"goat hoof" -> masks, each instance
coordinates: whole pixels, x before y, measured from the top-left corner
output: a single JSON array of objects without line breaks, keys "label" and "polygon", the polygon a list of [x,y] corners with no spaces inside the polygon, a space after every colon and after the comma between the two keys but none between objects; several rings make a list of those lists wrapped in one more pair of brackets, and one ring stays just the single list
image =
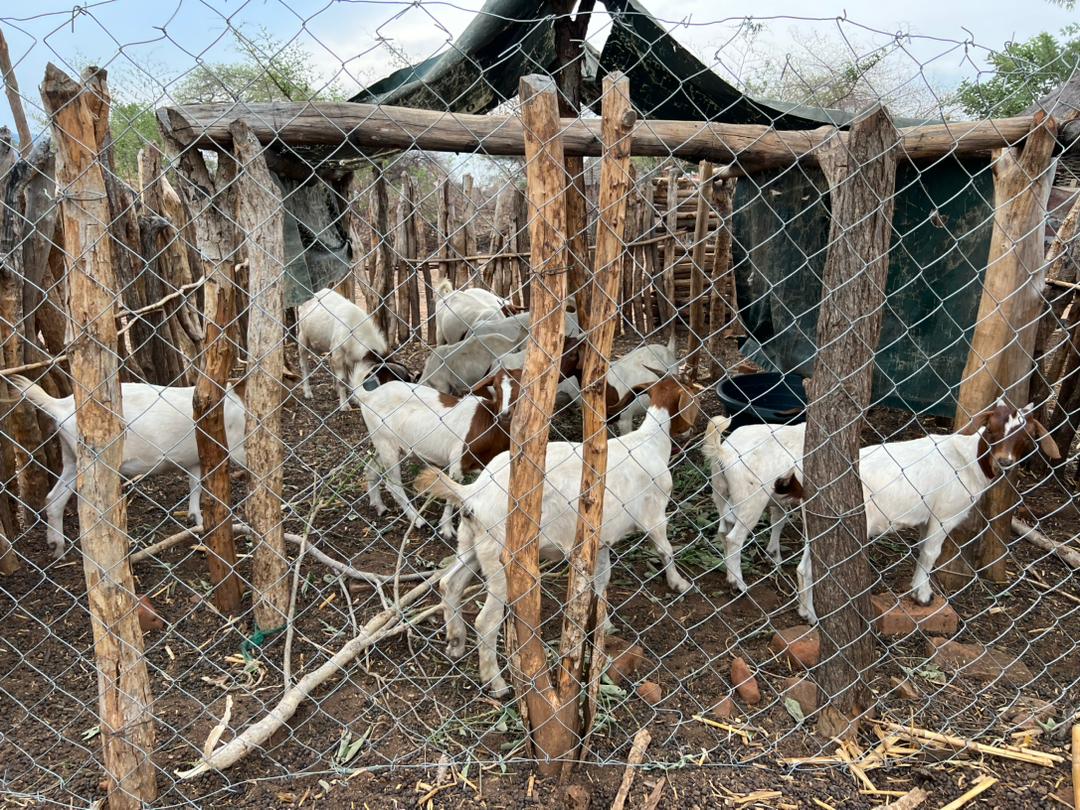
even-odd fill
[{"label": "goat hoof", "polygon": [[446,649],[446,653],[449,658],[453,660],[457,660],[464,656],[465,652],[465,647],[464,640],[459,640],[455,639],[449,641]]},{"label": "goat hoof", "polygon": [[509,695],[510,690],[504,679],[500,676],[498,676],[490,681],[487,688],[495,698],[504,698]]},{"label": "goat hoof", "polygon": [[924,598],[926,599],[921,598],[917,595],[913,594],[912,599],[919,605],[925,607],[930,605],[933,600],[933,594],[931,593]]},{"label": "goat hoof", "polygon": [[686,594],[692,587],[692,583],[684,579],[681,578],[669,584],[672,590],[678,594]]},{"label": "goat hoof", "polygon": [[452,542],[455,538],[456,532],[452,529],[446,530],[440,530],[439,533],[440,538],[447,542]]}]

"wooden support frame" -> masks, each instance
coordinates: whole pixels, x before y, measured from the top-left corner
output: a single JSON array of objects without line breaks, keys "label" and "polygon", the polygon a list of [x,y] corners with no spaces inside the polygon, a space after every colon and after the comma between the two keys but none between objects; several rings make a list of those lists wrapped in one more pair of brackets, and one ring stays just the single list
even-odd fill
[{"label": "wooden support frame", "polygon": [[107,122],[109,109],[105,71],[88,67],[82,86],[50,63],[41,87],[44,106],[50,116],[57,149],[56,178],[60,191],[60,214],[64,224],[64,246],[70,286],[70,312],[75,335],[69,353],[76,409],[79,518],[83,559],[98,675],[99,715],[110,810],[134,809],[153,804],[157,796],[156,769],[150,756],[156,747],[151,695],[131,569],[128,558],[127,513],[119,472],[123,455],[122,399],[116,319],[100,315],[116,310],[116,278],[102,155],[105,146],[101,122]]},{"label": "wooden support frame", "polygon": [[819,157],[830,186],[831,221],[828,254],[822,274],[822,298],[817,329],[818,351],[810,384],[804,462],[806,508],[803,515],[815,573],[814,600],[820,622],[821,664],[815,672],[826,699],[819,716],[817,730],[827,737],[847,736],[857,730],[860,717],[871,708],[871,694],[864,674],[872,665],[875,645],[869,627],[871,617],[870,590],[874,582],[865,550],[867,538],[864,499],[858,468],[861,429],[870,403],[875,351],[879,341],[891,243],[898,135],[887,112],[880,106],[854,122],[849,133],[828,146]]},{"label": "wooden support frame", "polygon": [[286,621],[289,598],[282,507],[284,448],[281,432],[281,413],[284,400],[284,286],[280,280],[285,271],[283,224],[284,210],[277,184],[262,157],[262,148],[244,122],[236,121],[232,128],[236,160],[238,164],[235,222],[244,239],[243,251],[247,264],[249,298],[248,327],[248,374],[245,381],[246,429],[246,454],[251,483],[245,509],[255,536],[252,569],[253,603],[256,630],[266,632],[281,629]]},{"label": "wooden support frame", "polygon": [[[477,115],[343,102],[206,104],[159,108],[157,113],[161,129],[185,145],[221,151],[232,143],[228,122],[239,119],[247,122],[262,143],[282,142],[292,147],[350,145],[360,150],[415,149],[451,152],[477,152],[489,155],[524,155],[525,129],[517,116]],[[830,126],[801,131],[780,131],[761,125],[653,120],[638,123],[630,137],[632,156],[674,157],[691,161],[709,160],[718,164],[733,164],[739,174],[805,162],[816,163],[818,150],[832,138],[837,129]],[[926,125],[900,129],[899,155],[906,160],[919,161],[983,153],[1020,144],[1033,126],[1030,115],[1011,118]],[[599,121],[563,117],[559,123],[565,155],[599,156],[602,152]]]}]

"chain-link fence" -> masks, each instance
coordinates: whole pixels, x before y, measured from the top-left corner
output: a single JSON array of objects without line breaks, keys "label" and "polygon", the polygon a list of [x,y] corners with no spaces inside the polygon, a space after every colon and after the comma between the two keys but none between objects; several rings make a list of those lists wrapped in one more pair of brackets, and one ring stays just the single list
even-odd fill
[{"label": "chain-link fence", "polygon": [[[13,805],[222,806],[607,806],[915,807],[922,800],[1070,806],[1067,737],[1080,697],[1075,431],[1080,423],[1073,103],[1078,96],[1065,51],[1024,79],[1005,70],[974,78],[988,54],[970,41],[889,34],[843,20],[718,20],[679,27],[635,5],[493,0],[477,11],[437,3],[180,7],[128,41],[127,2],[0,20],[7,42],[0,59],[16,135],[0,130],[0,324],[7,395],[0,438],[2,797]],[[939,77],[942,64],[961,64],[965,82]]]}]

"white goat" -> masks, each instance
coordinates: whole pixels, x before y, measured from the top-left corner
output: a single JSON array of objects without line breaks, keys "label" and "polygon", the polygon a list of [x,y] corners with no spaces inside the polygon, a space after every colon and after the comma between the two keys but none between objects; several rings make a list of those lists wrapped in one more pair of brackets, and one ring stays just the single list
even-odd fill
[{"label": "white goat", "polygon": [[726,577],[729,584],[741,593],[747,590],[741,568],[741,553],[743,545],[766,509],[770,508],[771,530],[767,552],[778,565],[781,560],[780,538],[786,511],[774,492],[774,482],[793,471],[802,458],[805,429],[805,424],[789,425],[759,424],[743,426],[724,439],[724,434],[732,421],[727,416],[716,416],[708,420],[702,450],[711,467],[712,496],[720,517],[717,543],[723,542],[725,550]]},{"label": "white goat", "polygon": [[[401,482],[400,461],[412,454],[426,463],[448,468],[451,476],[459,480],[465,473],[477,470],[509,447],[508,429],[510,410],[519,390],[514,373],[501,372],[477,384],[473,394],[458,398],[419,384],[389,382],[369,390],[363,386],[356,394],[376,455],[366,468],[369,500],[380,516],[386,511],[379,485],[380,478],[385,477],[387,489],[411,520],[425,524],[405,493]],[[452,536],[452,505],[446,504],[438,530],[446,538]],[[478,395],[485,390],[492,391],[487,395]]]},{"label": "white goat", "polygon": [[[523,343],[528,337],[531,323],[532,313],[526,312],[504,317],[500,315],[494,315],[478,321],[472,326],[469,333],[475,336],[483,336],[497,334],[513,339],[519,344]],[[567,338],[578,338],[583,334],[575,312],[568,307],[564,312],[564,333]]]},{"label": "white goat", "polygon": [[[121,474],[128,478],[158,474],[168,469],[180,469],[188,474],[190,486],[188,516],[200,524],[201,470],[193,418],[194,387],[166,387],[140,383],[123,383],[122,388],[124,431]],[[48,415],[56,423],[62,451],[63,469],[56,484],[46,497],[47,539],[55,557],[60,558],[64,553],[63,514],[70,497],[75,493],[77,432],[74,397],[54,398],[38,385],[23,376],[13,375],[7,379],[36,407]],[[224,403],[224,421],[231,459],[242,466],[245,462],[244,442],[246,413],[243,402],[231,386],[226,392]]]},{"label": "white goat", "polygon": [[454,289],[449,279],[444,278],[435,286],[435,311],[437,346],[460,342],[478,321],[514,314],[517,310],[510,301],[481,288]]},{"label": "white goat", "polygon": [[368,375],[382,362],[387,350],[387,341],[370,314],[333,290],[323,288],[297,309],[298,355],[305,399],[312,399],[308,353],[329,354],[330,371],[334,377],[341,410],[349,410],[349,394],[360,386]]},{"label": "white goat", "polygon": [[[693,393],[675,379],[667,377],[648,387],[651,403],[642,427],[609,443],[600,551],[596,563],[595,589],[599,594],[605,591],[610,574],[610,547],[631,532],[646,532],[661,558],[669,586],[679,594],[691,586],[677,571],[667,533],[666,510],[672,490],[672,477],[668,467],[672,447],[671,436],[690,432],[699,412]],[[497,636],[506,600],[506,576],[500,557],[505,542],[511,453],[505,452],[491,461],[472,485],[462,485],[434,467],[421,472],[416,481],[416,488],[463,507],[458,536],[458,562],[444,575],[441,584],[450,655],[458,658],[465,650],[465,624],[460,610],[463,590],[474,575],[481,574],[486,583],[487,597],[477,620],[481,679],[497,695],[506,694],[508,687],[499,672],[496,651]],[[582,463],[582,445],[575,442],[552,442],[547,447],[540,539],[541,555],[560,557],[569,555],[575,536]]]},{"label": "white goat", "polygon": [[461,394],[468,391],[477,383],[492,373],[500,358],[515,350],[518,345],[517,341],[499,334],[472,335],[456,343],[433,347],[418,381],[422,385],[426,385],[444,393]]},{"label": "white goat", "polygon": [[[963,522],[975,504],[999,478],[1002,472],[1030,456],[1037,444],[1051,461],[1061,458],[1058,447],[1042,424],[1030,417],[1033,403],[1018,410],[1001,401],[976,417],[964,432],[921,437],[917,439],[869,446],[860,451],[859,471],[863,489],[868,539],[903,528],[922,527],[922,537],[910,588],[915,601],[926,606],[932,599],[930,578],[946,536]],[[808,537],[797,572],[801,616],[814,623],[817,619],[813,603],[813,576]],[[792,473],[775,483],[775,493],[798,503],[803,500],[801,463]]]}]

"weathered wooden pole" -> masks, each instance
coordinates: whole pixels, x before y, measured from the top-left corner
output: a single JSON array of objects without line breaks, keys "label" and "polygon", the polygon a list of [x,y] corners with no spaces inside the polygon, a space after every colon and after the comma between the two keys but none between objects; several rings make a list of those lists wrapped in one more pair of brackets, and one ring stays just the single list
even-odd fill
[{"label": "weathered wooden pole", "polygon": [[[988,262],[972,344],[960,386],[955,421],[956,430],[964,428],[972,418],[1002,396],[1015,407],[1026,405],[1046,269],[1044,258],[1045,213],[1053,178],[1053,156],[1057,128],[1053,119],[1037,113],[1032,130],[1022,147],[998,151],[993,162],[995,212]],[[1006,563],[1012,513],[1018,501],[1015,472],[1000,479],[984,496],[972,525],[962,528],[943,547],[938,579],[947,590],[965,583],[969,577],[959,551],[975,536],[981,537],[975,557],[980,571],[994,583],[1007,580]]]},{"label": "weathered wooden pole", "polygon": [[225,615],[237,615],[241,609],[242,585],[235,571],[236,551],[232,530],[231,483],[229,472],[229,447],[225,427],[224,402],[227,383],[234,357],[232,342],[228,333],[236,314],[232,272],[228,263],[220,263],[209,275],[204,283],[205,333],[202,368],[196,384],[193,406],[193,415],[197,428],[196,438],[202,475],[202,516],[205,529],[201,543],[210,551],[207,558],[214,605]]},{"label": "weathered wooden pole", "polygon": [[675,282],[675,267],[680,246],[677,236],[678,222],[678,208],[679,204],[678,189],[679,167],[673,163],[668,174],[665,222],[666,236],[664,243],[662,278],[662,293],[657,297],[664,302],[660,315],[664,336],[670,338],[676,334],[678,315],[678,306]]},{"label": "weathered wooden pole", "polygon": [[19,138],[19,152],[23,158],[28,158],[33,146],[33,140],[26,116],[18,83],[11,60],[7,43],[2,29],[0,29],[0,73],[3,79],[6,95]]},{"label": "weathered wooden pole", "polygon": [[826,698],[816,728],[826,737],[845,736],[857,729],[860,716],[870,708],[872,698],[864,675],[873,662],[874,642],[869,627],[871,616],[870,591],[874,583],[866,551],[866,519],[858,466],[861,430],[870,400],[876,347],[879,341],[892,231],[898,134],[885,108],[879,107],[855,121],[846,136],[839,136],[818,156],[830,187],[831,219],[828,253],[822,275],[822,295],[817,328],[817,354],[810,386],[804,462],[807,506],[804,517],[815,573],[814,600],[820,623],[821,663],[815,674]]},{"label": "weathered wooden pole", "polygon": [[[587,634],[593,633],[591,664],[595,680],[602,672],[604,609],[595,592],[595,575],[603,513],[607,462],[607,413],[605,384],[618,316],[616,301],[621,282],[625,252],[623,237],[632,183],[628,136],[636,120],[630,101],[629,80],[620,73],[610,73],[604,78],[602,104],[604,154],[601,159],[599,217],[594,271],[585,300],[591,315],[584,351],[582,385],[583,459],[576,538],[570,557],[567,601],[562,627],[558,681],[559,710],[554,722],[562,728],[562,748],[549,753],[564,760],[564,773],[570,767],[582,741],[580,707]],[[586,734],[596,711],[590,704],[585,721]]]},{"label": "weathered wooden pole", "polygon": [[456,288],[458,284],[456,273],[456,262],[451,261],[453,250],[453,241],[451,230],[453,219],[450,179],[448,175],[442,179],[439,189],[437,223],[439,238],[438,259],[440,259],[439,268],[444,277],[449,279],[452,285]]},{"label": "weathered wooden pole", "polygon": [[281,412],[286,392],[283,386],[284,364],[284,260],[283,208],[277,183],[267,168],[262,148],[244,122],[237,122],[232,129],[235,155],[238,164],[235,221],[244,241],[242,251],[247,261],[249,298],[248,329],[248,372],[245,383],[246,425],[246,459],[251,478],[246,508],[255,543],[252,567],[253,601],[256,633],[282,629],[286,620],[289,593],[282,509],[284,450],[281,428]]},{"label": "weathered wooden pole", "polygon": [[707,160],[700,163],[699,184],[695,217],[694,241],[691,256],[691,280],[689,310],[689,331],[687,347],[690,379],[696,380],[701,351],[705,343],[705,317],[708,294],[705,284],[705,260],[710,216],[713,210],[713,184],[712,179],[714,168]]},{"label": "weathered wooden pole", "polygon": [[735,279],[732,270],[732,216],[735,179],[726,179],[714,188],[714,203],[719,221],[714,247],[711,285],[713,290],[710,307],[708,347],[710,378],[716,382],[725,374],[721,359],[723,338],[729,334],[737,323],[738,313],[735,304]]},{"label": "weathered wooden pole", "polygon": [[374,264],[375,270],[373,283],[377,300],[372,314],[376,324],[388,341],[392,341],[393,275],[394,265],[389,218],[389,204],[386,180],[382,166],[377,163],[374,167],[374,180],[372,193],[374,253]]},{"label": "weathered wooden pole", "polygon": [[68,349],[76,408],[78,478],[77,482],[80,537],[98,675],[100,729],[108,780],[108,799],[111,810],[142,807],[156,800],[155,737],[150,690],[128,550],[126,503],[119,474],[123,452],[122,394],[119,376],[116,317],[118,303],[112,240],[109,233],[110,214],[101,159],[103,144],[100,115],[108,122],[109,104],[96,93],[105,83],[105,72],[90,67],[96,74],[93,90],[81,85],[50,63],[40,90],[46,110],[50,115],[57,152],[56,171],[70,289],[70,317],[75,336]]},{"label": "weathered wooden pole", "polygon": [[367,311],[373,313],[377,311],[378,303],[377,282],[368,271],[368,252],[365,248],[370,228],[367,217],[363,212],[363,203],[366,198],[365,191],[367,187],[363,174],[359,171],[353,171],[347,186],[347,228],[352,249],[352,264],[351,273],[354,283],[354,302],[363,307]]},{"label": "weathered wooden pole", "polygon": [[566,183],[564,159],[558,128],[559,117],[554,83],[546,77],[530,75],[520,79],[521,112],[526,128],[526,163],[531,241],[531,325],[521,383],[521,393],[510,424],[511,458],[506,546],[502,554],[507,576],[507,597],[516,645],[518,676],[514,679],[521,687],[522,716],[527,718],[531,744],[541,774],[552,775],[559,769],[558,757],[565,747],[564,726],[555,713],[559,705],[550,677],[540,630],[541,606],[539,558],[539,536],[548,436],[558,380],[557,358],[561,356],[564,334],[563,306],[566,295]]}]

